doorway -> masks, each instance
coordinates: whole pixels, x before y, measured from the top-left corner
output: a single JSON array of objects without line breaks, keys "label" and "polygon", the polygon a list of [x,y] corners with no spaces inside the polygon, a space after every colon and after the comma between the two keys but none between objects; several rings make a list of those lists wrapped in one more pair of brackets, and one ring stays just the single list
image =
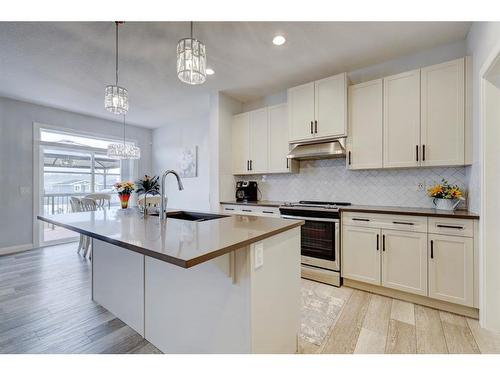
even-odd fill
[{"label": "doorway", "polygon": [[133,180],[135,167],[135,162],[128,160],[118,160],[107,157],[107,146],[111,143],[121,141],[115,140],[103,139],[42,126],[38,126],[36,139],[34,165],[35,169],[34,200],[35,222],[34,227],[35,243],[38,239],[38,246],[45,246],[76,241],[79,237],[75,232],[44,222],[36,221],[36,214],[49,215],[64,214],[72,212],[70,201],[72,197],[80,198],[92,193],[107,193],[111,195],[111,205],[115,206],[119,204],[118,196],[113,192],[113,184],[124,179]]}]

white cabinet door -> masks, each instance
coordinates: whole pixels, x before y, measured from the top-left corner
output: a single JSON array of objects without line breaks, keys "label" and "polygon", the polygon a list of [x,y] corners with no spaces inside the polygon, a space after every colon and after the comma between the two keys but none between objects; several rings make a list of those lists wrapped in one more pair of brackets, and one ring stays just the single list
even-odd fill
[{"label": "white cabinet door", "polygon": [[314,102],[315,86],[314,81],[303,85],[288,89],[289,123],[289,138],[290,142],[310,139],[314,138],[313,123],[314,125],[314,112],[315,106]]},{"label": "white cabinet door", "polygon": [[347,135],[347,86],[346,73],[336,75],[315,82],[315,117],[314,132],[316,137],[338,137]]},{"label": "white cabinet door", "polygon": [[427,233],[421,233],[391,230],[384,230],[382,232],[382,286],[420,295],[427,295]]},{"label": "white cabinet door", "polygon": [[269,129],[269,166],[268,171],[271,173],[285,173],[290,171],[290,163],[286,157],[289,151],[288,134],[287,105],[284,104],[268,107]]},{"label": "white cabinet door", "polygon": [[233,116],[232,133],[232,168],[233,174],[241,175],[249,173],[249,129],[250,117],[249,112]]},{"label": "white cabinet door", "polygon": [[391,167],[417,167],[420,163],[421,154],[419,156],[420,146],[420,69],[384,78],[383,97],[383,135],[383,164],[384,168]]},{"label": "white cabinet door", "polygon": [[473,306],[474,300],[474,265],[473,267],[474,258],[473,239],[466,237],[450,236],[433,234],[429,234],[429,297],[467,306]]},{"label": "white cabinet door", "polygon": [[376,285],[380,285],[381,281],[380,275],[381,271],[380,257],[380,229],[364,227],[346,226],[344,224],[342,232],[342,263],[341,267],[342,277]]},{"label": "white cabinet door", "polygon": [[465,161],[464,149],[465,145],[464,141],[465,123],[464,111],[465,101],[464,85],[465,77],[464,58],[424,68],[421,71],[421,128],[422,166],[439,166],[464,165]]},{"label": "white cabinet door", "polygon": [[382,79],[372,81],[355,85],[349,87],[349,98],[348,102],[349,110],[349,130],[347,164],[350,169],[361,169],[382,168],[382,128],[383,124],[382,115]]},{"label": "white cabinet door", "polygon": [[250,163],[249,165],[250,173],[267,173],[268,167],[268,112],[267,108],[268,107],[250,112],[249,139],[249,157]]}]

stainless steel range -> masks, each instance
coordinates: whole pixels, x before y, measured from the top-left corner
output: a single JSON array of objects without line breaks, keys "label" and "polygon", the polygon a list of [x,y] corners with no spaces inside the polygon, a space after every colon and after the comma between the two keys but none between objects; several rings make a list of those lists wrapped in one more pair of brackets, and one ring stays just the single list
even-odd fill
[{"label": "stainless steel range", "polygon": [[294,203],[287,203],[280,207],[280,213],[282,218],[289,219],[300,219],[305,221],[305,225],[301,227],[301,249],[302,277],[337,286],[341,285],[340,270],[340,221],[339,206],[349,206],[351,203],[343,202],[302,201]]}]

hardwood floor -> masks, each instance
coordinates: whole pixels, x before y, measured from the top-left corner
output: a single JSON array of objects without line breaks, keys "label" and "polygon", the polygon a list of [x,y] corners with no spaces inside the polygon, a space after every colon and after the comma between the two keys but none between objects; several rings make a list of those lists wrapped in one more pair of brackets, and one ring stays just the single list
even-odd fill
[{"label": "hardwood floor", "polygon": [[75,244],[67,244],[40,249],[14,255],[0,257],[0,353],[161,353],[155,347],[105,309],[91,301],[91,273],[90,262],[77,255]]},{"label": "hardwood floor", "polygon": [[299,342],[300,352],[305,354],[320,353],[326,354],[341,353],[367,354],[374,353],[428,354],[439,353],[500,353],[500,335],[480,328],[477,320],[472,319],[414,304],[345,287],[337,288],[324,285],[307,280],[302,280],[303,288],[318,288],[319,284],[323,290],[323,294],[330,293],[331,298],[343,300],[342,310],[330,328],[328,333],[320,345],[312,343],[302,337]]},{"label": "hardwood floor", "polygon": [[[161,353],[155,347],[105,309],[90,300],[90,262],[77,255],[74,244],[49,247],[13,255],[0,257],[0,353]],[[301,353],[500,353],[500,335],[485,330],[479,327],[478,321],[425,307],[345,287],[338,288],[302,279],[303,309],[302,333],[299,341]]]}]

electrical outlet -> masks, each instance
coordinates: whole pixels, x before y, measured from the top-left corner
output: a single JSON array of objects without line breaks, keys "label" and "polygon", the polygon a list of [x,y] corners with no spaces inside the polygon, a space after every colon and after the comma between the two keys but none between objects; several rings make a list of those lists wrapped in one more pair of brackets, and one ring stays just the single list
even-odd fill
[{"label": "electrical outlet", "polygon": [[417,191],[425,191],[426,186],[425,182],[419,182],[417,185]]},{"label": "electrical outlet", "polygon": [[263,243],[261,242],[254,245],[254,268],[257,269],[263,266],[264,262],[264,250]]}]

